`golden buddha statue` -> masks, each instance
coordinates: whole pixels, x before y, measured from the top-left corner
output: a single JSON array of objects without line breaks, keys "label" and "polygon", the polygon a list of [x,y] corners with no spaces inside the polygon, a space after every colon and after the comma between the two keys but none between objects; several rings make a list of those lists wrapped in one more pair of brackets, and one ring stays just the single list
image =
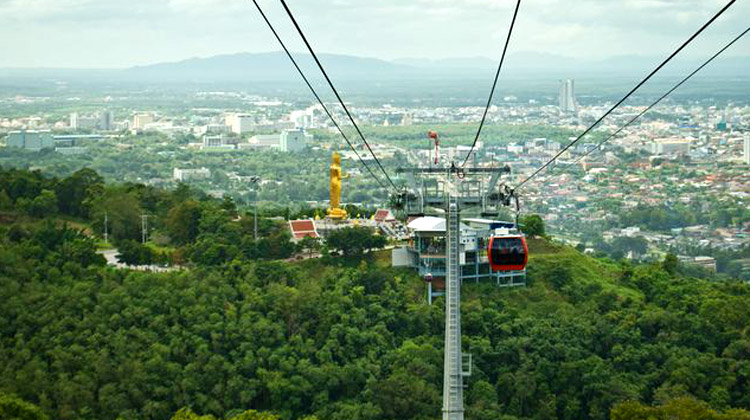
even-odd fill
[{"label": "golden buddha statue", "polygon": [[332,219],[345,219],[347,216],[347,212],[339,207],[341,202],[342,180],[348,178],[348,175],[343,174],[341,166],[341,159],[337,152],[333,153],[332,163],[330,167],[330,207],[328,211],[328,216]]}]

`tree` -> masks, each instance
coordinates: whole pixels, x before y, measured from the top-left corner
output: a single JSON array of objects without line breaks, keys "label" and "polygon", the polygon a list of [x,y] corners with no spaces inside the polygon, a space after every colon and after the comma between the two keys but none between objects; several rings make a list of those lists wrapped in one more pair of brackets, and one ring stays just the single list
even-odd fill
[{"label": "tree", "polygon": [[41,191],[41,193],[30,202],[28,211],[31,216],[42,218],[56,215],[58,211],[58,201],[57,197],[53,191],[45,189]]},{"label": "tree", "polygon": [[[248,410],[229,418],[229,420],[280,420],[280,416],[271,413],[259,412],[255,410]],[[216,420],[214,416],[208,415],[199,415],[187,408],[183,408],[174,415],[171,420]],[[311,419],[315,419],[311,417],[308,417],[302,420]]]},{"label": "tree", "polygon": [[329,248],[339,251],[345,256],[360,256],[366,251],[370,249],[378,249],[384,247],[388,241],[382,236],[378,235],[374,235],[370,229],[363,227],[348,227],[342,229],[336,230],[328,234],[326,238],[326,242]]},{"label": "tree", "polygon": [[39,407],[12,396],[0,394],[0,419],[5,420],[47,420],[47,416],[42,411]]},{"label": "tree", "polygon": [[674,275],[676,272],[679,265],[679,260],[676,255],[672,254],[673,253],[668,253],[665,257],[662,263],[662,267],[668,274]]},{"label": "tree", "polygon": [[118,252],[117,259],[122,263],[129,265],[150,265],[153,261],[153,253],[151,249],[138,242],[131,240],[118,241]]},{"label": "tree", "polygon": [[202,215],[202,210],[200,204],[195,201],[190,200],[177,205],[169,210],[166,223],[167,232],[174,243],[183,245],[194,242],[198,236],[200,223]]},{"label": "tree", "polygon": [[95,171],[88,168],[84,168],[75,172],[69,177],[62,180],[56,187],[56,191],[57,195],[60,200],[60,211],[64,214],[77,217],[88,218],[90,215],[90,210],[91,200],[102,194],[104,187],[104,179]]},{"label": "tree", "polygon": [[750,412],[743,410],[730,410],[724,413],[719,413],[712,409],[705,403],[689,398],[680,398],[669,401],[666,405],[658,407],[649,407],[637,402],[628,402],[617,405],[612,411],[611,416],[611,420],[694,420],[698,419],[705,420],[750,420]]},{"label": "tree", "polygon": [[570,267],[568,265],[556,264],[546,273],[546,277],[550,284],[558,290],[571,283],[573,277],[571,271]]},{"label": "tree", "polygon": [[11,210],[13,207],[13,201],[8,194],[5,189],[1,189],[3,190],[0,190],[0,210]]},{"label": "tree", "polygon": [[533,214],[522,217],[520,221],[521,231],[525,234],[531,237],[543,237],[546,235],[545,230],[545,224],[542,218],[539,215]]},{"label": "tree", "polygon": [[137,241],[141,239],[141,232],[142,212],[138,198],[133,194],[125,192],[119,188],[114,188],[106,191],[104,195],[95,200],[94,208],[92,218],[96,223],[91,224],[98,233],[103,232],[103,223],[106,212],[108,219],[110,237],[116,240],[130,240]]},{"label": "tree", "polygon": [[301,251],[306,251],[309,253],[309,257],[312,257],[314,253],[320,251],[322,246],[320,238],[318,238],[307,236],[302,239],[298,244],[298,249]]}]

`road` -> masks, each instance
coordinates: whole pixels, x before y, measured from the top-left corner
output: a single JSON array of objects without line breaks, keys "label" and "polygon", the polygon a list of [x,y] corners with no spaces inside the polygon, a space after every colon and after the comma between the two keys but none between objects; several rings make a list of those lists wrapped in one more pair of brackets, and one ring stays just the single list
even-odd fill
[{"label": "road", "polygon": [[118,261],[116,257],[119,252],[117,249],[109,249],[111,250],[98,251],[98,254],[104,256],[106,260],[108,265],[115,267],[119,269],[126,269],[139,271],[162,272],[167,272],[180,270],[182,268],[172,267],[165,267],[157,265],[145,265],[133,266],[122,263]]}]

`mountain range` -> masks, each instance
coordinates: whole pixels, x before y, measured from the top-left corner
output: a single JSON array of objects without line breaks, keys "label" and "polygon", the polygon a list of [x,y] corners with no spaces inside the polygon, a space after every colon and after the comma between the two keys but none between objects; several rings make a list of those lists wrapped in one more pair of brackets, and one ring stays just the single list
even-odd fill
[{"label": "mountain range", "polygon": [[[297,82],[299,77],[283,51],[263,53],[242,53],[190,59],[174,62],[168,62],[122,69],[0,69],[0,77],[15,79],[42,78],[80,79],[109,81],[171,83],[220,83]],[[498,61],[484,57],[451,58],[441,59],[403,58],[390,61],[375,58],[323,53],[318,56],[333,79],[350,82],[440,79],[491,79]],[[600,78],[644,75],[661,62],[662,58],[643,56],[617,56],[603,60],[581,60],[569,57],[531,52],[521,52],[507,56],[503,76],[510,78],[550,80],[569,78]],[[750,68],[750,57],[721,57],[704,70],[703,74],[718,77],[746,77]],[[688,72],[700,64],[701,60],[679,58],[663,69],[663,74],[674,76]],[[302,70],[316,83],[322,81],[312,58],[306,54],[294,54]]]}]

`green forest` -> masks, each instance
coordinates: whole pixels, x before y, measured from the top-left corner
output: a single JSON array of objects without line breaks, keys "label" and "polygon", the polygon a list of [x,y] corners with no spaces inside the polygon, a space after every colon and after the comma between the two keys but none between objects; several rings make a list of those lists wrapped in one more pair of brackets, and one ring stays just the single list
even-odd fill
[{"label": "green forest", "polygon": [[[295,262],[283,261],[293,249],[283,229],[264,217],[259,240],[231,200],[210,200],[184,186],[169,192],[135,184],[107,185],[92,171],[80,171],[68,178],[48,178],[39,173],[9,170],[0,174],[0,418],[32,420],[58,419],[291,420],[362,420],[439,419],[441,414],[443,323],[442,299],[427,305],[423,280],[409,270],[391,268],[389,252],[363,253],[363,247],[338,250],[347,257],[331,255]],[[543,420],[747,419],[750,406],[750,286],[743,282],[693,278],[673,257],[647,266],[588,257],[573,249],[541,238],[530,241],[529,286],[508,291],[489,284],[464,284],[462,318],[464,351],[472,354],[473,374],[466,382],[466,419]],[[154,252],[185,263],[185,269],[161,274],[109,268],[99,254],[100,212],[106,208],[113,219],[131,217],[146,209],[156,215],[154,236],[164,236],[160,245],[147,244]],[[124,221],[119,229],[112,220],[113,241],[122,245],[134,240]]]}]

